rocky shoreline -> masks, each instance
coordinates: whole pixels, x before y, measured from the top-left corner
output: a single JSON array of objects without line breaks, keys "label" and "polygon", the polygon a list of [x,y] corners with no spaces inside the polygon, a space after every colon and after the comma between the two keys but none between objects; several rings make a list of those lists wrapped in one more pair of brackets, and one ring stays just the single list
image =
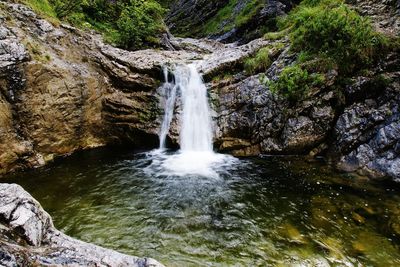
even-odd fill
[{"label": "rocky shoreline", "polygon": [[66,235],[54,228],[51,217],[46,213],[38,202],[20,186],[15,184],[0,184],[0,265],[5,266],[116,266],[149,267],[162,267],[163,265],[150,258],[140,258],[123,254],[94,245],[77,240]]}]

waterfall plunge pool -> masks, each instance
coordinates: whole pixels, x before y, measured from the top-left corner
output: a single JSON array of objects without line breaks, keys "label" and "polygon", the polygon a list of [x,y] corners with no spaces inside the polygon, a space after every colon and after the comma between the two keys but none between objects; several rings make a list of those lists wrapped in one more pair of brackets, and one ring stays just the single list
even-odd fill
[{"label": "waterfall plunge pool", "polygon": [[13,182],[21,185],[36,198],[51,215],[56,226],[65,233],[79,239],[133,255],[153,257],[167,266],[400,266],[400,189],[398,185],[388,182],[375,183],[361,178],[336,172],[322,162],[307,162],[297,157],[272,157],[228,160],[210,167],[213,173],[197,175],[176,175],[160,167],[168,159],[178,154],[171,151],[159,156],[152,152],[142,153],[126,150],[99,149],[79,153],[43,168],[8,177],[5,182]]}]

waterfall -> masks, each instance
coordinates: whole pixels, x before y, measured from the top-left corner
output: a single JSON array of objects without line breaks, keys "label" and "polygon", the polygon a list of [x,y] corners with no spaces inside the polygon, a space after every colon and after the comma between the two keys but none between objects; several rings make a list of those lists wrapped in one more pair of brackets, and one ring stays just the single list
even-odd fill
[{"label": "waterfall", "polygon": [[165,81],[162,88],[165,98],[165,112],[160,134],[160,149],[165,149],[165,141],[168,134],[174,111],[177,91],[179,89],[181,94],[182,108],[180,139],[181,151],[184,152],[193,151],[212,152],[212,129],[209,106],[207,96],[207,89],[199,73],[196,69],[194,65],[181,65],[176,67],[173,73],[174,79],[173,83],[168,81],[168,70],[164,67],[164,77]]},{"label": "waterfall", "polygon": [[177,88],[179,85],[179,83],[173,84],[175,83],[170,83],[168,79],[168,71],[167,67],[163,67],[164,79],[164,83],[161,88],[162,93],[164,94],[165,100],[165,112],[164,117],[161,128],[160,135],[160,150],[164,150],[166,147],[166,137],[169,131],[170,125],[173,117],[173,113],[175,105],[176,94]]},{"label": "waterfall", "polygon": [[[160,88],[164,97],[164,107],[165,111],[160,132],[160,149],[149,152],[147,156],[151,158],[151,164],[144,169],[149,175],[160,176],[199,177],[209,177],[219,179],[219,173],[223,173],[228,168],[236,164],[236,159],[231,156],[214,153],[212,143],[213,137],[212,132],[211,115],[207,97],[207,89],[200,74],[196,69],[194,65],[177,65],[172,72],[172,78],[171,80],[167,68],[163,68],[165,82]],[[179,94],[182,106],[182,112],[179,117],[180,119],[180,150],[175,152],[165,150],[166,146],[166,140],[174,114],[175,104]]]},{"label": "waterfall", "polygon": [[207,96],[207,89],[200,75],[194,65],[188,65],[188,81],[185,86],[181,86],[183,111],[182,116],[180,137],[181,149],[183,151],[212,151],[212,128],[209,107]]}]

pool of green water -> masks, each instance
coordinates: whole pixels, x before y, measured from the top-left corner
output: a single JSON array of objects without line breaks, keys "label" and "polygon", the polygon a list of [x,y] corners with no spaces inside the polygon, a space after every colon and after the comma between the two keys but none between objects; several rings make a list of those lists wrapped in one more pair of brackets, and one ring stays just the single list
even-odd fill
[{"label": "pool of green water", "polygon": [[71,236],[128,254],[151,257],[168,266],[400,266],[400,189],[398,185],[390,182],[373,182],[357,176],[338,173],[322,162],[308,162],[301,158],[291,157],[267,157],[239,160],[227,168],[218,170],[219,177],[159,175],[152,175],[145,171],[152,163],[152,158],[143,153],[126,150],[108,150],[103,149],[79,153],[43,168],[9,177],[4,181],[20,184],[38,200],[53,218],[56,227]]}]

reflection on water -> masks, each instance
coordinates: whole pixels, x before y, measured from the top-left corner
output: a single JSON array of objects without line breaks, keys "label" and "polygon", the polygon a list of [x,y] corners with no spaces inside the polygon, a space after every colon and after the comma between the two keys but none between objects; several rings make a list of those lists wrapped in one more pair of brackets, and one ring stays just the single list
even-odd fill
[{"label": "reflection on water", "polygon": [[[247,160],[233,160],[221,167],[209,169],[214,173],[198,175],[176,175],[164,168],[170,157],[125,151],[96,150],[81,153],[42,169],[8,178],[7,182],[17,182],[31,193],[53,217],[56,226],[69,235],[129,254],[152,257],[169,266],[292,266],[400,266],[399,238],[400,234],[400,191],[397,185],[386,183],[375,184],[360,178],[336,173],[322,163],[309,163],[297,158],[270,157]],[[185,170],[185,161],[181,167]]]}]

